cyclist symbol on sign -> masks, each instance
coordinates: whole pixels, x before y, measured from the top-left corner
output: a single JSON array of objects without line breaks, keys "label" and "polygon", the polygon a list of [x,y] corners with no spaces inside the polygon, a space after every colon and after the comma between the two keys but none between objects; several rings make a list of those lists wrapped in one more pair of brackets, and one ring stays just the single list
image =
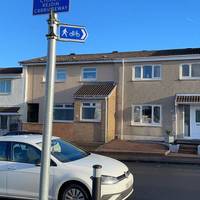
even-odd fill
[{"label": "cyclist symbol on sign", "polygon": [[70,37],[74,37],[79,38],[80,37],[80,33],[76,30],[77,31],[74,30],[70,32],[69,31],[69,35]]}]

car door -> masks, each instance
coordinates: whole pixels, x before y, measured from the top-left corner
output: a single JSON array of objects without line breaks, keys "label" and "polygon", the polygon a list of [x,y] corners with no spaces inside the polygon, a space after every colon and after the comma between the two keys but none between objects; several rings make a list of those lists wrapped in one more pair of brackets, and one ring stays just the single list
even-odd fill
[{"label": "car door", "polygon": [[[38,199],[39,193],[40,170],[40,166],[36,166],[36,164],[41,158],[41,151],[37,149],[37,148],[33,146],[28,144],[15,142],[11,144],[10,161],[8,165],[7,182],[7,192],[9,196],[11,196],[23,198],[34,198]],[[52,188],[53,184],[53,172],[51,169],[50,176],[50,189]]]},{"label": "car door", "polygon": [[8,153],[7,155],[8,143],[6,142],[0,142],[0,196],[2,196],[6,195],[6,181],[7,171],[7,167]]}]

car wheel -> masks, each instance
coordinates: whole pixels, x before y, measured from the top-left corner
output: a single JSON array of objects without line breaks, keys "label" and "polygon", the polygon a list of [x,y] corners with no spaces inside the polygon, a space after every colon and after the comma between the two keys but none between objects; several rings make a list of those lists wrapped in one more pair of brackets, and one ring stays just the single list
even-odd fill
[{"label": "car wheel", "polygon": [[63,191],[61,200],[90,200],[90,196],[84,187],[81,186],[77,184],[73,184],[66,186]]}]

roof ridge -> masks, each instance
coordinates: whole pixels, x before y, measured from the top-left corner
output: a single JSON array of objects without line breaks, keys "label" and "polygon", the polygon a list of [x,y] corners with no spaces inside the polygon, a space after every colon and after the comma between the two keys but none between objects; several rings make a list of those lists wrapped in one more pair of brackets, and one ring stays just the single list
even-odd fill
[{"label": "roof ridge", "polygon": [[[200,48],[195,47],[197,48],[178,48],[170,49],[150,50],[142,50],[130,51],[118,52],[98,53],[75,54],[71,55],[70,54],[62,55],[57,55],[56,60],[57,58],[57,62],[69,62],[86,61],[90,61],[107,60],[111,60],[123,58],[137,57],[141,57],[164,56],[183,55],[200,54]],[[46,62],[47,57],[37,57],[39,58],[34,58],[32,59],[19,62],[20,64],[33,63],[42,63]]]}]

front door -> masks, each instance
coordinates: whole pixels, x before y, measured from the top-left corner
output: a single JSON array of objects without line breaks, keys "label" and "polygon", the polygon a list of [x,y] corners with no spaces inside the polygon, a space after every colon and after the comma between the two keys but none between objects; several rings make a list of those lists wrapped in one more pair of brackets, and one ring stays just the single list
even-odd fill
[{"label": "front door", "polygon": [[200,106],[191,106],[190,109],[190,125],[191,129],[190,130],[190,134],[191,138],[198,139],[200,139]]},{"label": "front door", "polygon": [[6,115],[0,115],[0,135],[1,135],[5,134],[8,130],[8,116]]}]

